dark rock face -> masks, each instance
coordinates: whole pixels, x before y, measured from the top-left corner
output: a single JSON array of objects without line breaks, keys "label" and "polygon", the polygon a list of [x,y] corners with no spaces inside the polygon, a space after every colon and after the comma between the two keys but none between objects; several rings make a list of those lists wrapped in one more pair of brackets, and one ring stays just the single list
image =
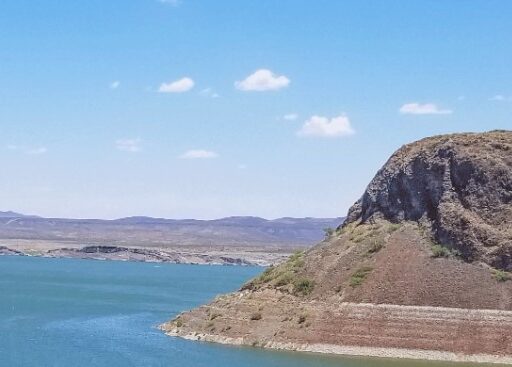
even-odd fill
[{"label": "dark rock face", "polygon": [[94,246],[86,246],[79,250],[80,252],[89,253],[114,253],[128,250],[127,248],[115,246],[108,246],[102,245],[98,246],[92,245]]},{"label": "dark rock face", "polygon": [[16,250],[10,249],[8,247],[4,246],[0,246],[0,255],[25,255],[21,252]]},{"label": "dark rock face", "polygon": [[385,219],[393,222],[410,221],[417,221],[430,228],[435,239],[440,243],[457,249],[467,261],[482,261],[491,266],[512,271],[512,131],[493,131],[488,133],[447,135],[428,138],[406,145],[397,151],[379,171],[369,185],[361,198],[350,210],[345,224],[356,222],[370,222],[375,219]]}]

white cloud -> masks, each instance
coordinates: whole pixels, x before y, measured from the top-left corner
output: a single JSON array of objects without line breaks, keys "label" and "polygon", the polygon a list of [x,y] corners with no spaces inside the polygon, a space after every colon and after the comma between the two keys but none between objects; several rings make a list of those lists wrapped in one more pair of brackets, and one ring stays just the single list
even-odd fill
[{"label": "white cloud", "polygon": [[199,94],[200,95],[205,97],[216,98],[220,97],[221,96],[212,89],[213,88],[207,87],[209,88],[205,88],[200,91]]},{"label": "white cloud", "polygon": [[293,121],[297,119],[298,118],[298,114],[294,113],[289,113],[291,114],[287,114],[283,116],[283,118],[284,120]]},{"label": "white cloud", "polygon": [[135,153],[141,151],[141,139],[137,138],[133,139],[120,139],[116,140],[115,144],[117,149],[123,151]]},{"label": "white cloud", "polygon": [[488,99],[491,101],[512,101],[512,96],[496,95]]},{"label": "white cloud", "polygon": [[259,69],[245,79],[241,81],[236,81],[234,84],[237,89],[244,91],[263,91],[276,90],[289,86],[290,81],[287,77],[283,75],[279,76],[275,74],[271,71],[267,69]]},{"label": "white cloud", "polygon": [[303,126],[297,133],[298,136],[305,137],[321,137],[330,138],[348,136],[353,135],[355,132],[350,123],[349,119],[344,114],[330,119],[326,117],[318,116],[313,116],[308,120],[306,120]]},{"label": "white cloud", "polygon": [[11,144],[6,146],[8,150],[23,152],[22,153],[30,155],[39,155],[47,153],[48,149],[47,148],[43,146],[35,147],[29,147],[21,145],[15,145]]},{"label": "white cloud", "polygon": [[399,112],[402,114],[427,115],[432,114],[450,114],[454,111],[447,109],[443,109],[439,108],[436,104],[430,103],[421,104],[421,103],[414,102],[412,103],[407,103],[401,106]]},{"label": "white cloud", "polygon": [[112,89],[117,89],[120,85],[120,81],[115,81],[111,82],[109,86],[111,90]]},{"label": "white cloud", "polygon": [[181,79],[167,83],[162,83],[160,86],[158,91],[162,93],[179,93],[186,92],[190,90],[194,87],[195,83],[194,82],[191,78],[187,77],[186,77],[181,78]]},{"label": "white cloud", "polygon": [[180,155],[179,158],[184,159],[206,159],[217,158],[218,156],[219,155],[215,152],[206,150],[189,150]]}]

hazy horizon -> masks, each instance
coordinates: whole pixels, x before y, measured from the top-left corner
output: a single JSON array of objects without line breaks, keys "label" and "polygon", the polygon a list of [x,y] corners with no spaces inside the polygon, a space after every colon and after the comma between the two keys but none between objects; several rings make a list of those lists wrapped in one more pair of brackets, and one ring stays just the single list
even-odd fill
[{"label": "hazy horizon", "polygon": [[25,213],[14,210],[0,210],[0,214],[5,213],[13,212],[13,213],[31,217],[37,217],[49,219],[93,220],[117,220],[131,218],[139,218],[137,217],[146,218],[158,219],[171,220],[191,220],[208,221],[217,220],[240,217],[245,218],[258,218],[270,221],[281,219],[289,218],[294,219],[329,219],[344,218],[346,215],[341,215],[333,217],[310,217],[312,216],[299,217],[287,216],[270,218],[250,215],[231,215],[224,217],[202,218],[182,217],[184,218],[176,217],[158,217],[150,215],[131,215],[123,217],[111,217],[107,218],[95,217],[68,217],[46,216],[40,215],[36,213]]}]

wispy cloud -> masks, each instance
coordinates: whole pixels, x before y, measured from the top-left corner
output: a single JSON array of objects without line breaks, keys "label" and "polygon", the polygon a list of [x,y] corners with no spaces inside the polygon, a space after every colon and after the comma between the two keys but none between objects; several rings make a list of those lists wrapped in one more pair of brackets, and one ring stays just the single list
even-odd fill
[{"label": "wispy cloud", "polygon": [[278,90],[285,87],[289,86],[290,80],[286,76],[282,75],[276,75],[271,71],[267,69],[259,69],[241,81],[236,81],[234,84],[237,89],[244,91],[263,91]]},{"label": "wispy cloud", "polygon": [[31,147],[22,145],[18,145],[10,144],[11,145],[7,145],[7,149],[13,151],[18,151],[28,155],[41,155],[47,153],[48,149],[47,148],[43,146]]},{"label": "wispy cloud", "polygon": [[35,148],[27,149],[25,153],[31,155],[39,155],[44,154],[48,151],[46,147],[39,147]]},{"label": "wispy cloud", "polygon": [[165,83],[165,82],[161,84],[158,91],[161,93],[181,93],[186,92],[190,90],[194,87],[195,83],[191,78],[187,77],[186,77],[181,78],[181,79],[167,83]]},{"label": "wispy cloud", "polygon": [[206,150],[199,149],[195,150],[189,150],[185,152],[178,157],[181,159],[208,159],[217,158],[218,156],[217,152]]},{"label": "wispy cloud", "polygon": [[113,81],[109,84],[109,88],[111,89],[115,89],[119,88],[120,84],[121,84],[120,81]]},{"label": "wispy cloud", "polygon": [[174,6],[179,6],[181,4],[181,0],[158,0],[158,2],[169,5]]},{"label": "wispy cloud", "polygon": [[501,101],[499,102],[506,101],[512,101],[512,96],[505,96],[499,94],[489,98],[490,101]]},{"label": "wispy cloud", "polygon": [[401,106],[399,110],[400,114],[426,115],[437,115],[452,114],[453,112],[452,110],[439,108],[436,104],[432,103],[425,103],[423,104],[415,102],[407,103]]},{"label": "wispy cloud", "polygon": [[209,87],[202,89],[199,93],[199,95],[204,96],[202,97],[218,98],[221,96],[213,90],[213,89]]},{"label": "wispy cloud", "polygon": [[133,139],[120,139],[116,140],[115,144],[117,149],[121,151],[130,152],[134,153],[139,152],[142,150],[141,143],[141,139],[137,138]]},{"label": "wispy cloud", "polygon": [[339,116],[330,119],[322,116],[313,116],[309,119],[305,121],[301,129],[297,133],[298,136],[303,137],[315,137],[330,138],[343,137],[352,135],[356,132],[352,127],[349,118],[343,114]]},{"label": "wispy cloud", "polygon": [[294,113],[288,113],[290,114],[285,114],[283,117],[284,120],[293,121],[297,119],[299,117],[298,114]]}]

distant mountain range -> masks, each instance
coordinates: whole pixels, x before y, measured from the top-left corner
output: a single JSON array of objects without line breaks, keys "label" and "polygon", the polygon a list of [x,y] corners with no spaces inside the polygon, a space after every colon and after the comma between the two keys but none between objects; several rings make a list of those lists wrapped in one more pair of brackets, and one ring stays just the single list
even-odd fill
[{"label": "distant mountain range", "polygon": [[39,218],[36,216],[26,215],[18,213],[12,211],[8,211],[4,212],[0,211],[0,218],[16,218],[20,217],[29,218]]},{"label": "distant mountain range", "polygon": [[343,218],[294,218],[288,217],[269,220],[257,217],[239,216],[210,220],[185,219],[181,220],[136,216],[112,220],[88,219],[45,218],[7,211],[0,213],[0,240],[11,240],[51,241],[81,245],[99,245],[157,246],[161,247],[187,245],[196,246],[267,246],[284,247],[293,246],[302,247],[316,243],[324,237],[324,229],[337,227],[343,222]]}]

